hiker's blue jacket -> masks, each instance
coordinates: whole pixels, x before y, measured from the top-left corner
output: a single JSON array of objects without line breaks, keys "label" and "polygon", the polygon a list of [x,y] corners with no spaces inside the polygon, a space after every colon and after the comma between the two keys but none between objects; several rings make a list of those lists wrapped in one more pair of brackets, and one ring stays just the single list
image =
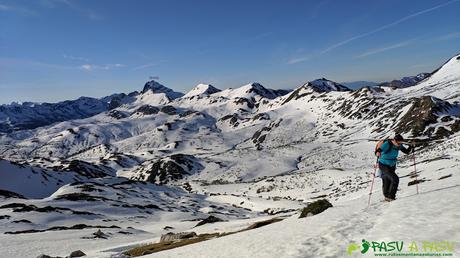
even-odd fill
[{"label": "hiker's blue jacket", "polygon": [[398,146],[393,145],[390,140],[386,140],[380,147],[381,155],[379,159],[379,163],[389,166],[394,167],[396,166],[397,159],[399,152],[399,150],[403,151],[405,154],[409,154],[412,148],[411,145],[409,148],[405,148],[402,144]]}]

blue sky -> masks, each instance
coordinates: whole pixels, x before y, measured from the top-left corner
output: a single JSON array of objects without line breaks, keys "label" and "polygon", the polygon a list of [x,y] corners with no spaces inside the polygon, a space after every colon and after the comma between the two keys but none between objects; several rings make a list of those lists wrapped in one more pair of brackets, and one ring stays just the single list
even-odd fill
[{"label": "blue sky", "polygon": [[129,92],[140,89],[150,76],[159,76],[161,83],[176,90],[186,92],[200,82],[210,83],[219,88],[237,87],[256,80],[268,88],[294,88],[307,81],[323,77],[340,82],[363,80],[384,81],[433,70],[450,57],[460,52],[460,0],[442,1],[396,1],[392,0],[330,1],[263,1],[147,0],[126,1],[116,0],[13,0],[0,0],[0,104],[15,101],[56,101],[84,96],[102,96],[117,92]]}]

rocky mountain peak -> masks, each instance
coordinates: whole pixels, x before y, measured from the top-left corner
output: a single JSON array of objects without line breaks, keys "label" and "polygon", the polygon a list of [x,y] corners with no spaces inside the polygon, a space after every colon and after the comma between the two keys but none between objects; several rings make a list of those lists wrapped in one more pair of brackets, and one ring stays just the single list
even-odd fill
[{"label": "rocky mountain peak", "polygon": [[304,87],[313,89],[314,91],[319,92],[341,91],[350,91],[352,90],[343,85],[325,78],[321,78],[309,82],[303,85]]},{"label": "rocky mountain peak", "polygon": [[169,88],[165,86],[154,80],[151,80],[146,83],[142,91],[143,94],[148,92],[149,91],[153,92],[154,93],[165,93],[169,98],[174,99],[183,96],[183,94],[179,92],[176,92]]}]

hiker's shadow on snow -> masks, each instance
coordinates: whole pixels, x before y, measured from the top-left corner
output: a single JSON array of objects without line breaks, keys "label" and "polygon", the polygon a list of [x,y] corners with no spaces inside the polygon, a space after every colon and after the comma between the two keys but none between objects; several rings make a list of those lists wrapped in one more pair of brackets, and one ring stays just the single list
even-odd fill
[{"label": "hiker's shadow on snow", "polygon": [[460,185],[457,184],[457,185],[450,186],[437,189],[421,192],[418,194],[414,194],[406,196],[399,198],[397,199],[402,199],[411,197],[415,196],[429,193],[434,192],[440,191],[453,188],[459,187]]}]

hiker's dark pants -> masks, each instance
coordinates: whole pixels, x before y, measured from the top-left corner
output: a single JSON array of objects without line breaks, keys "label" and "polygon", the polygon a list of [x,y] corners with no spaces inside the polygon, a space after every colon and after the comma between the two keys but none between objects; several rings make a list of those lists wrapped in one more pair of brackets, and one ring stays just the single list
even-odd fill
[{"label": "hiker's dark pants", "polygon": [[395,171],[396,167],[395,166],[393,167],[379,163],[379,169],[380,169],[382,173],[381,177],[383,182],[382,188],[383,192],[383,195],[388,198],[395,199],[399,183],[399,178],[396,174]]}]

